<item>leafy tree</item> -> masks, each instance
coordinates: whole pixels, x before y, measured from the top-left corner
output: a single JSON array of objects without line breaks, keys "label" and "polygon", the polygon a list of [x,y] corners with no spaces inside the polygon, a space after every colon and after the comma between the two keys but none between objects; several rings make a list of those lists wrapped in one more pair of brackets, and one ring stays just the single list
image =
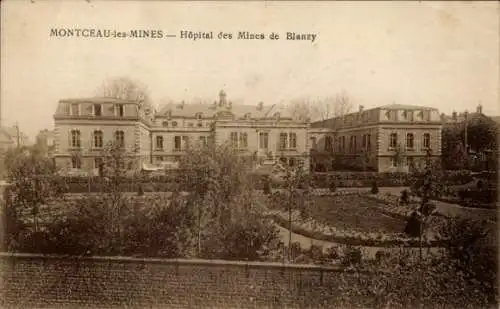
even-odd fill
[{"label": "leafy tree", "polygon": [[151,114],[153,111],[152,105],[147,86],[138,81],[134,80],[131,78],[124,76],[112,78],[106,81],[99,87],[97,89],[95,95],[100,96],[107,97],[125,100],[136,101],[139,103],[140,108],[144,110],[147,114]]},{"label": "leafy tree", "polygon": [[8,197],[6,201],[6,207],[10,208],[10,213],[16,213],[33,218],[34,227],[35,233],[39,228],[38,223],[40,207],[47,204],[54,199],[63,197],[64,185],[58,180],[55,167],[52,161],[34,149],[24,147],[10,150],[7,154],[5,159],[5,163],[8,173],[7,180],[9,184],[8,191]]},{"label": "leafy tree", "polygon": [[[185,181],[190,190],[189,203],[196,212],[198,240],[198,255],[211,258],[236,254],[241,257],[244,252],[250,260],[256,256],[248,251],[242,252],[235,248],[230,250],[223,241],[235,237],[234,234],[247,237],[261,227],[264,235],[268,233],[264,223],[255,221],[251,226],[245,223],[256,211],[254,203],[255,198],[246,173],[246,164],[243,158],[228,144],[201,146],[193,145],[188,147],[186,155],[181,158],[179,165],[180,169],[184,171]],[[248,250],[257,250],[257,246],[250,246]]]},{"label": "leafy tree", "polygon": [[379,192],[379,190],[376,180],[373,180],[372,183],[371,190],[371,194],[378,194]]},{"label": "leafy tree", "polygon": [[294,116],[304,120],[309,119],[316,121],[326,120],[330,118],[344,115],[352,111],[353,106],[348,94],[345,90],[336,95],[322,98],[299,98],[291,101],[286,107]]}]

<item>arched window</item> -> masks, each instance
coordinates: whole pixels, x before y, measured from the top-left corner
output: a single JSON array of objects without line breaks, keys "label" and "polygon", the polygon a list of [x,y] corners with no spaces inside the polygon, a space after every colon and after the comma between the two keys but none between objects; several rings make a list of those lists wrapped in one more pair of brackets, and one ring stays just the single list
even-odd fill
[{"label": "arched window", "polygon": [[76,148],[80,148],[81,146],[81,134],[79,130],[72,130],[71,133],[71,147]]},{"label": "arched window", "polygon": [[411,133],[407,133],[406,138],[406,148],[409,149],[413,149],[414,147],[414,135]]},{"label": "arched window", "polygon": [[115,134],[115,141],[119,147],[124,147],[125,145],[125,136],[123,131],[116,131]]},{"label": "arched window", "polygon": [[93,132],[93,144],[94,148],[102,148],[103,146],[103,132],[98,130],[97,130]]}]

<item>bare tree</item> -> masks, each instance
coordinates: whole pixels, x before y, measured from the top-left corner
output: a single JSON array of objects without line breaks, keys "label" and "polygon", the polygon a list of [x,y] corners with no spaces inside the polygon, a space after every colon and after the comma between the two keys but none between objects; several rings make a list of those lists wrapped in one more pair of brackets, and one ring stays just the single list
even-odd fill
[{"label": "bare tree", "polygon": [[309,97],[292,100],[286,107],[291,112],[293,116],[302,119],[309,119],[313,121],[319,121],[348,114],[352,109],[352,103],[346,91],[344,91],[334,96],[330,96],[322,98],[317,98],[313,99]]},{"label": "bare tree", "polygon": [[128,77],[123,76],[110,79],[104,82],[96,91],[96,96],[101,96],[119,99],[135,101],[138,102],[140,107],[145,109],[146,113],[152,112],[152,105],[147,86],[143,84]]}]

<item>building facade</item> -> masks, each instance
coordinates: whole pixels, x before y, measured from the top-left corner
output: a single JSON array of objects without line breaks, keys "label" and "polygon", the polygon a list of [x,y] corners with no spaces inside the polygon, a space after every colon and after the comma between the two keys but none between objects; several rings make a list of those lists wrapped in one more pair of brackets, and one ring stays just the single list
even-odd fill
[{"label": "building facade", "polygon": [[328,145],[333,144],[327,148],[320,149],[321,145],[317,145],[315,151],[311,151],[314,163],[322,162],[324,166],[325,159],[329,156],[316,154],[321,151],[331,153],[330,162],[325,164],[335,169],[341,168],[363,170],[372,170],[383,172],[407,171],[411,165],[417,167],[424,164],[429,152],[434,160],[439,159],[441,155],[441,134],[442,122],[438,109],[420,106],[394,104],[366,110],[362,108],[357,112],[311,124],[313,130],[320,128],[329,130],[324,135]]},{"label": "building facade", "polygon": [[283,162],[290,165],[302,164],[309,168],[308,123],[293,118],[284,111],[272,106],[265,106],[262,102],[254,106],[234,105],[228,100],[225,92],[221,91],[217,100],[212,104],[186,104],[182,102],[165,106],[157,111],[149,113],[137,102],[106,98],[77,99],[61,100],[54,116],[55,126],[54,136],[55,140],[55,163],[61,170],[70,172],[97,173],[104,145],[110,141],[120,141],[135,163],[132,168],[137,169],[149,164],[162,165],[178,161],[179,157],[185,154],[186,148],[195,143],[202,145],[229,143],[239,151],[241,155],[253,160],[257,164],[267,159]]}]

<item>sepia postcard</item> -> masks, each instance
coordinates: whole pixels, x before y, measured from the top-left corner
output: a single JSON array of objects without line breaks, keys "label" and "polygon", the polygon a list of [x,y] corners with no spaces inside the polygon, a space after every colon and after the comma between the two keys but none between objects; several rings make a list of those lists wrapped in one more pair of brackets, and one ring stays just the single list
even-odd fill
[{"label": "sepia postcard", "polygon": [[6,0],[1,2],[0,142],[0,308],[23,309],[45,308],[300,309],[356,308],[361,309],[439,308],[478,309],[498,308],[498,139],[500,128],[500,6],[499,2],[391,1],[202,1]]}]

